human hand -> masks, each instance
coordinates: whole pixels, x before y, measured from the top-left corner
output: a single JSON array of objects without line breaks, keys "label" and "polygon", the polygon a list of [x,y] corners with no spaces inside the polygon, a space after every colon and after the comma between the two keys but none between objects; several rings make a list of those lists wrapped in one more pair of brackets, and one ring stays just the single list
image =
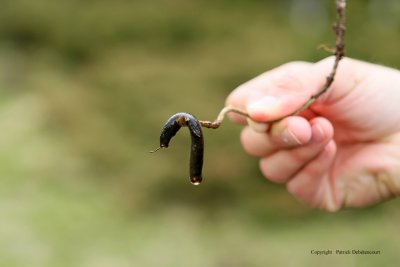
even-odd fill
[{"label": "human hand", "polygon": [[[364,207],[400,195],[400,71],[348,58],[342,58],[331,88],[314,102],[309,109],[296,116],[288,116],[297,110],[314,94],[318,92],[325,82],[326,76],[332,68],[334,58],[330,57],[314,64],[303,62],[292,62],[269,71],[240,86],[231,93],[227,99],[226,104],[247,111],[252,119],[246,121],[243,117],[233,114],[229,115],[236,123],[247,124],[241,135],[241,141],[244,148],[249,154],[260,158],[260,170],[269,180],[279,183],[286,183],[288,191],[307,204],[331,211],[335,211],[347,207]],[[284,117],[287,117],[274,123],[265,123]]]}]

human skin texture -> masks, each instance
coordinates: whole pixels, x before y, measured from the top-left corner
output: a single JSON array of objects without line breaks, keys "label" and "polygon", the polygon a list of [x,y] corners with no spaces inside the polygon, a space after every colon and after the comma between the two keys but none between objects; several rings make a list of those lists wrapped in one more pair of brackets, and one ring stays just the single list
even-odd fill
[{"label": "human skin texture", "polygon": [[[288,191],[300,200],[310,206],[332,211],[350,207],[365,207],[400,195],[400,72],[397,70],[348,58],[343,58],[336,73],[335,79],[328,91],[322,95],[305,111],[295,116],[291,115],[303,105],[312,95],[317,93],[324,84],[334,61],[333,56],[316,63],[291,62],[266,72],[238,87],[227,97],[226,104],[247,111],[250,116],[250,120],[236,114],[229,114],[232,120],[245,126],[241,135],[241,142],[246,152],[253,156],[260,158],[260,169],[265,177],[274,182],[286,184]],[[281,119],[273,123],[268,122]]]}]

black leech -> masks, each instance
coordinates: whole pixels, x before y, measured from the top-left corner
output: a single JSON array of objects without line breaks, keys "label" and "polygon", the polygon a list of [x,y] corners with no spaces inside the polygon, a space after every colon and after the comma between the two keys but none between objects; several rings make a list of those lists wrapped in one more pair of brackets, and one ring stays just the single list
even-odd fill
[{"label": "black leech", "polygon": [[[175,114],[168,119],[163,128],[160,137],[160,148],[168,147],[170,141],[176,134],[182,126],[188,126],[191,136],[191,142],[190,165],[190,177],[191,183],[195,185],[199,185],[202,181],[202,171],[204,151],[204,140],[200,123],[197,118],[190,114],[182,112]],[[151,152],[157,151],[158,149],[155,150]]]}]

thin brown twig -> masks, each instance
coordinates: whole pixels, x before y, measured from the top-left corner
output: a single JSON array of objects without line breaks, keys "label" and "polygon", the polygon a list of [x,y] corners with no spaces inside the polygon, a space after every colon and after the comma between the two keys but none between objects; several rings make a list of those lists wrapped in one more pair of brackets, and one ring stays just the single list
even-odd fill
[{"label": "thin brown twig", "polygon": [[336,0],[336,8],[338,19],[338,21],[333,24],[333,29],[335,33],[336,37],[336,48],[334,53],[335,57],[334,64],[330,73],[326,78],[326,82],[319,92],[311,96],[309,100],[298,110],[293,114],[296,115],[307,109],[323,94],[329,89],[334,80],[340,60],[345,56],[345,42],[344,40],[346,28],[346,0]]},{"label": "thin brown twig", "polygon": [[248,113],[239,109],[235,108],[231,106],[227,106],[222,109],[218,115],[217,119],[213,121],[205,121],[199,120],[200,123],[202,127],[216,129],[221,125],[226,114],[230,112],[236,113],[246,117],[250,117]]},{"label": "thin brown twig", "polygon": [[[344,40],[346,28],[346,0],[336,0],[337,21],[333,23],[333,28],[336,37],[336,41],[334,53],[335,57],[334,63],[331,71],[326,78],[326,82],[318,92],[310,97],[309,100],[293,113],[289,115],[289,116],[296,115],[304,111],[310,107],[317,99],[329,89],[333,82],[339,65],[340,60],[345,56],[345,40]],[[227,113],[232,112],[242,115],[251,119],[248,113],[244,111],[233,107],[229,106],[223,108],[215,121],[199,121],[202,126],[208,128],[217,129],[221,124],[224,118]],[[269,123],[278,121],[283,119],[287,116],[270,122]]]}]

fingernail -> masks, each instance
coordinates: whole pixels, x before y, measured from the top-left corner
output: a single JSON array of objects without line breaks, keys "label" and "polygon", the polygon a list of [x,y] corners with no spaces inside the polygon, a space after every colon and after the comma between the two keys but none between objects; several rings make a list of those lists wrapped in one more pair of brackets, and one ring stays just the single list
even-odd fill
[{"label": "fingernail", "polygon": [[325,138],[325,136],[324,132],[321,127],[317,125],[313,125],[312,128],[312,135],[311,142],[316,143],[322,142]]},{"label": "fingernail", "polygon": [[275,114],[277,111],[279,107],[279,102],[275,97],[271,96],[265,96],[260,99],[256,101],[249,104],[248,109],[247,109],[250,115],[258,120],[263,120],[263,119],[267,120],[269,116],[269,114]]},{"label": "fingernail", "polygon": [[278,124],[272,128],[271,135],[280,140],[285,144],[291,146],[295,146],[304,144],[300,141],[300,140],[286,125]]},{"label": "fingernail", "polygon": [[302,143],[293,132],[287,128],[283,131],[282,136],[282,138],[283,142],[289,145],[302,145]]}]

